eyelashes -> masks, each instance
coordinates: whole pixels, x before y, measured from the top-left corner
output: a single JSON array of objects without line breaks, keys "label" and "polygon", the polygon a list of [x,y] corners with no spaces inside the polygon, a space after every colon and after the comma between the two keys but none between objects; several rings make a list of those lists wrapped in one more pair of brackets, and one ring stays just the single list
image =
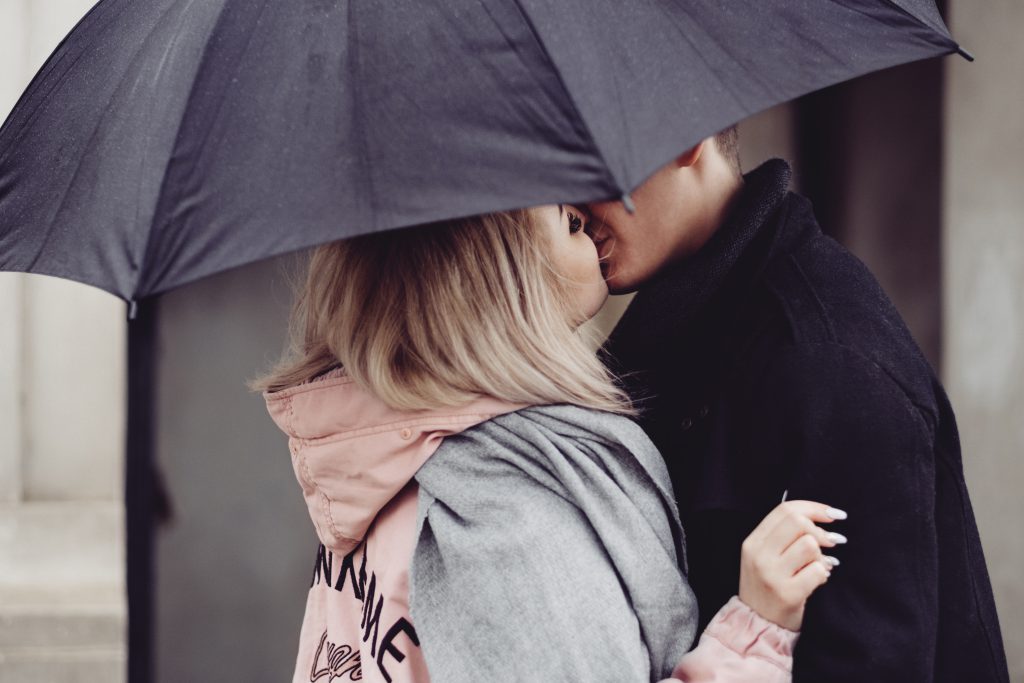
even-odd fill
[{"label": "eyelashes", "polygon": [[574,213],[566,211],[569,223],[569,230],[571,234],[575,234],[582,230],[583,224],[581,217]]}]

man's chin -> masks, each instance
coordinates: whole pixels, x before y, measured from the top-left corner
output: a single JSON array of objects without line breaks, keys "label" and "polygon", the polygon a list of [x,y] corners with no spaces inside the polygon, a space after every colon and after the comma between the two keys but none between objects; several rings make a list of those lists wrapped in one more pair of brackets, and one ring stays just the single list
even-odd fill
[{"label": "man's chin", "polygon": [[620,295],[633,293],[639,288],[640,284],[629,279],[630,278],[623,277],[621,273],[617,273],[612,270],[611,274],[606,274],[605,281],[608,287],[609,294],[614,295]]}]

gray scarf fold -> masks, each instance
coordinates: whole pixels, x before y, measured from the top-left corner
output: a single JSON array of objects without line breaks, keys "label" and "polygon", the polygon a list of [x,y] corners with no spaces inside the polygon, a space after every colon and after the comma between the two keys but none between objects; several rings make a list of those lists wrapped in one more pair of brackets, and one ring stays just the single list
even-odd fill
[{"label": "gray scarf fold", "polygon": [[696,603],[685,578],[684,541],[664,461],[642,430],[627,418],[571,406],[546,406],[526,409],[492,419],[446,441],[416,476],[420,489],[417,540],[411,575],[411,612],[432,679],[438,683],[493,681],[652,681],[666,677],[693,642],[697,620]]}]

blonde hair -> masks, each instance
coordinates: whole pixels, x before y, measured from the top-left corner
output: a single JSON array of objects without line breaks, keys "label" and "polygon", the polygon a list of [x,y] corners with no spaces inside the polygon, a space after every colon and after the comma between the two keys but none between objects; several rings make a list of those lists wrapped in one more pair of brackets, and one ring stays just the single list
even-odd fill
[{"label": "blonde hair", "polygon": [[627,396],[617,385],[573,321],[572,284],[551,267],[548,242],[536,228],[530,210],[519,210],[442,222],[403,230],[361,236],[323,245],[312,252],[305,281],[293,307],[291,348],[269,374],[250,383],[253,390],[276,391],[308,381],[340,364],[353,380],[393,408],[411,410],[462,405],[482,395],[527,405],[569,403],[620,413],[632,413]]}]

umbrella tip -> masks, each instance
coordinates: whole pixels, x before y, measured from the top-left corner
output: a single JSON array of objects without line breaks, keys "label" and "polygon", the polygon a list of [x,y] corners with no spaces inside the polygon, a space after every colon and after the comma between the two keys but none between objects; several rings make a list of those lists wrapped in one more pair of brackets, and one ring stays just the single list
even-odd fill
[{"label": "umbrella tip", "polygon": [[970,62],[974,62],[975,60],[974,56],[968,51],[962,47],[958,45],[957,48],[957,54],[963,57],[966,61]]},{"label": "umbrella tip", "polygon": [[635,205],[629,193],[624,193],[621,198],[622,203],[624,207],[629,214],[635,214],[636,210]]},{"label": "umbrella tip", "polygon": [[136,319],[138,308],[137,302],[133,299],[128,302],[128,320],[131,321]]}]

